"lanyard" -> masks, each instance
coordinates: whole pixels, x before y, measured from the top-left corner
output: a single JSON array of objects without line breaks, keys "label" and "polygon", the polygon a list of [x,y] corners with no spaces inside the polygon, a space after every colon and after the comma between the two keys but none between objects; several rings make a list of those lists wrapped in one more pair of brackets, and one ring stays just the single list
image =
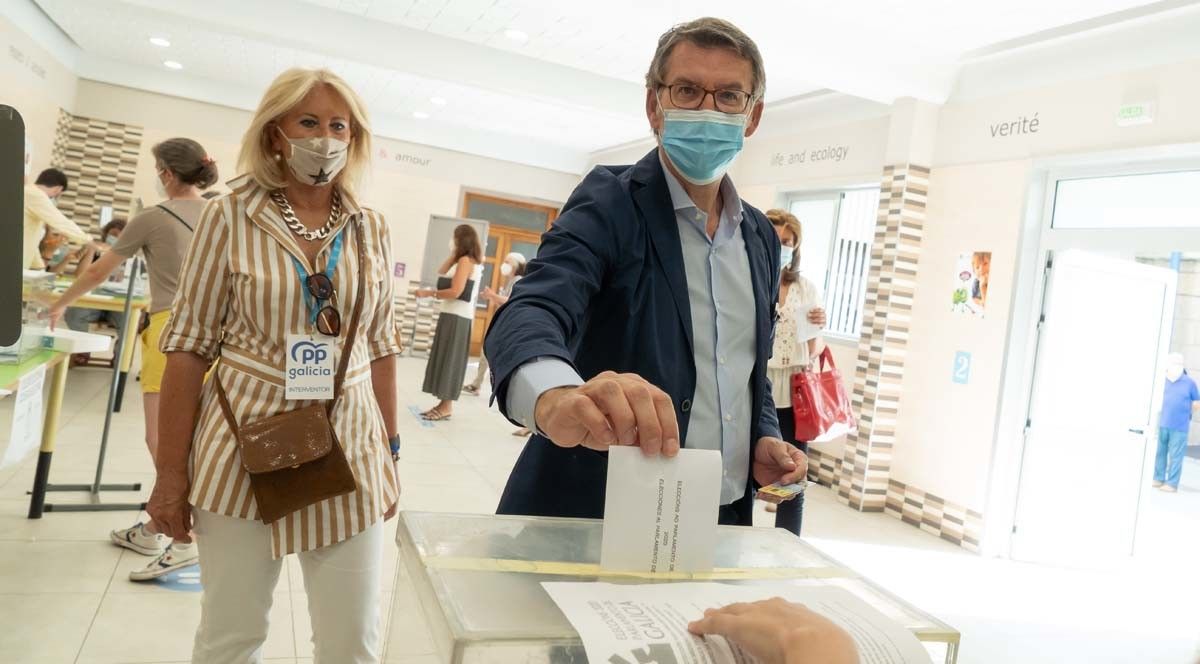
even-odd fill
[{"label": "lanyard", "polygon": [[[307,287],[308,273],[302,262],[293,255],[292,260],[299,277],[302,292],[305,302],[311,313],[311,324],[315,325],[319,314],[319,302],[313,301],[312,295]],[[333,241],[329,258],[326,265],[325,274],[331,283],[342,248],[344,231],[344,226]]]}]

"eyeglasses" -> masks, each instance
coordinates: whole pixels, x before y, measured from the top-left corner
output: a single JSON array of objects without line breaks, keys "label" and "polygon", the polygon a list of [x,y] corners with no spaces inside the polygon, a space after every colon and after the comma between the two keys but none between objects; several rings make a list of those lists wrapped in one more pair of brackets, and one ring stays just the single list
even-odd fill
[{"label": "eyeglasses", "polygon": [[721,112],[733,114],[743,113],[748,107],[753,95],[738,89],[729,89],[711,90],[689,83],[680,83],[671,85],[663,85],[668,89],[671,102],[675,107],[686,110],[694,110],[702,106],[706,97],[712,95],[716,108]]},{"label": "eyeglasses", "polygon": [[[331,280],[325,273],[317,273],[308,277],[305,283],[309,293],[316,301],[319,306],[321,302],[332,302],[336,294]],[[340,336],[341,326],[341,318],[339,313],[330,303],[319,309],[317,315],[317,329],[323,335],[335,337]]]}]

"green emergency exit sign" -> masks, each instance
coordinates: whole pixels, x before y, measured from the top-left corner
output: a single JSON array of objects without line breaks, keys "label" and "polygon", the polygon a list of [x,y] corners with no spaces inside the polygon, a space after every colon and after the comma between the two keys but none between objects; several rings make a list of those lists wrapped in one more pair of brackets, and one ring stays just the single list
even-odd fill
[{"label": "green emergency exit sign", "polygon": [[1116,118],[1116,122],[1118,126],[1131,126],[1149,124],[1154,121],[1154,107],[1153,103],[1145,102],[1140,103],[1135,103],[1125,104],[1119,107]]}]

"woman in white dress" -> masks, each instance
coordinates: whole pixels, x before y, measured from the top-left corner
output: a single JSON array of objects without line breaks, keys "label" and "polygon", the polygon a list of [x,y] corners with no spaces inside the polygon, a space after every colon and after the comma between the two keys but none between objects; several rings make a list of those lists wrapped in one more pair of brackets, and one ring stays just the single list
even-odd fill
[{"label": "woman in white dress", "polygon": [[[768,363],[768,374],[772,385],[779,423],[783,439],[807,454],[808,442],[796,440],[791,395],[791,376],[805,370],[820,354],[825,346],[819,334],[812,338],[800,338],[799,330],[801,321],[805,319],[811,324],[824,327],[826,316],[817,287],[799,272],[800,253],[799,248],[802,236],[801,224],[795,216],[784,210],[772,209],[765,212],[781,241],[781,277],[778,312],[772,358]],[[775,526],[799,535],[801,530],[804,495],[778,505]],[[768,512],[776,506],[768,504]]]}]

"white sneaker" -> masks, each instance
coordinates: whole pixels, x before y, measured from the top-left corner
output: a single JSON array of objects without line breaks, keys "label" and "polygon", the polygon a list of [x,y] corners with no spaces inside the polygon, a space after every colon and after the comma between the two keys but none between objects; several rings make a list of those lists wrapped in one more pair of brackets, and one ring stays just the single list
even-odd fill
[{"label": "white sneaker", "polygon": [[114,544],[131,550],[143,555],[152,556],[161,555],[167,548],[169,544],[169,539],[161,533],[153,534],[146,531],[143,523],[139,522],[130,528],[111,531],[110,536]]},{"label": "white sneaker", "polygon": [[144,581],[153,580],[166,575],[174,571],[198,564],[198,548],[194,542],[189,544],[171,543],[159,557],[142,569],[130,572],[130,580],[135,581]]}]

